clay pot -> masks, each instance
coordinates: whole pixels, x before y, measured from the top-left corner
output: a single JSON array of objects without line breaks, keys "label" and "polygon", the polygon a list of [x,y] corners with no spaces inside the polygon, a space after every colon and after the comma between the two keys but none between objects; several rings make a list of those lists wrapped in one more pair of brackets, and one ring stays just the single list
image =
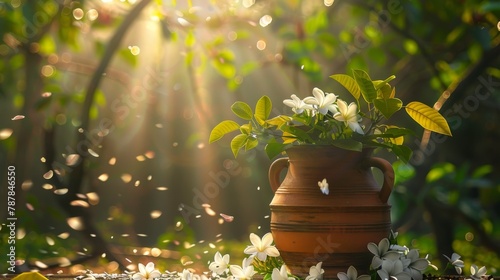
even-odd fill
[{"label": "clay pot", "polygon": [[[331,146],[294,146],[286,151],[288,157],[279,159],[272,163],[269,170],[270,185],[275,193],[270,205],[271,215],[271,230],[275,244],[286,264],[293,274],[303,277],[308,275],[310,267],[321,261],[325,271],[324,279],[336,279],[339,271],[347,272],[348,267],[352,265],[361,273],[368,273],[372,255],[366,247],[369,242],[377,243],[382,239],[389,236],[391,228],[390,207],[387,203],[394,183],[394,172],[390,163],[382,158],[371,157],[371,149],[360,152],[346,150]],[[382,171],[384,179],[382,187],[378,186],[370,168],[375,167]],[[329,195],[323,194],[317,184],[325,178],[329,185]],[[281,173],[285,168],[289,169],[281,183]]]}]

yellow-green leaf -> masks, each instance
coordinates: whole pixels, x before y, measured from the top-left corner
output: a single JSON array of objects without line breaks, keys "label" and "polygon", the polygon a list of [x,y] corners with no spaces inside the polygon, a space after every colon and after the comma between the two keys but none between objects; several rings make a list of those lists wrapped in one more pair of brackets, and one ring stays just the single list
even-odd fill
[{"label": "yellow-green leaf", "polygon": [[368,74],[364,71],[355,69],[354,71],[353,69],[354,78],[359,87],[362,94],[366,102],[370,103],[375,99],[377,98],[377,93],[374,85],[371,79]]},{"label": "yellow-green leaf", "polygon": [[242,134],[235,136],[232,140],[230,145],[234,156],[236,158],[240,149],[245,146],[248,136],[244,134]]},{"label": "yellow-green leaf", "polygon": [[258,101],[255,108],[255,116],[258,121],[265,121],[269,116],[272,109],[272,103],[269,97],[264,95]]},{"label": "yellow-green leaf", "polygon": [[452,134],[448,124],[445,118],[436,110],[420,102],[414,101],[406,105],[405,108],[410,117],[413,119],[424,128],[431,131],[445,135],[452,136]]},{"label": "yellow-green leaf", "polygon": [[340,83],[343,87],[347,89],[350,94],[357,100],[358,100],[361,94],[360,88],[354,79],[348,75],[342,74],[334,74],[336,75],[331,75],[330,77]]},{"label": "yellow-green leaf", "polygon": [[240,130],[242,134],[247,134],[247,135],[251,133],[252,129],[252,127],[251,123],[246,124],[242,125],[241,124]]},{"label": "yellow-green leaf", "polygon": [[212,143],[220,139],[226,134],[236,130],[240,128],[239,124],[233,121],[229,120],[225,120],[220,123],[213,128],[210,134],[209,141],[209,143]]},{"label": "yellow-green leaf", "polygon": [[231,109],[235,115],[236,114],[239,117],[245,120],[251,120],[253,115],[252,109],[251,109],[249,105],[244,102],[238,101],[231,106]]},{"label": "yellow-green leaf", "polygon": [[288,116],[284,115],[279,115],[281,116],[278,116],[266,121],[269,125],[280,127],[280,126],[289,122],[293,119],[292,118]]},{"label": "yellow-green leaf", "polygon": [[401,100],[396,98],[391,98],[387,99],[374,99],[373,103],[376,109],[380,111],[384,116],[388,120],[393,114],[401,109],[402,105],[403,104]]},{"label": "yellow-green leaf", "polygon": [[254,138],[248,138],[248,142],[247,140],[245,147],[245,150],[249,150],[255,148],[258,144],[258,140]]},{"label": "yellow-green leaf", "polygon": [[[387,83],[383,83],[379,88],[378,86],[377,93],[377,98],[382,98],[386,99],[391,98],[391,97],[393,90],[391,86]],[[377,86],[376,87],[377,89]]]}]

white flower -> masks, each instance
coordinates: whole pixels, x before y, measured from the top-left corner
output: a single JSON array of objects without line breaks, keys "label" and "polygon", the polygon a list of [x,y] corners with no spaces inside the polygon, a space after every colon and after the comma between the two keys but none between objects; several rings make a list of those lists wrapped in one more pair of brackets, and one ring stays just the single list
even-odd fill
[{"label": "white flower", "polygon": [[323,194],[328,195],[329,193],[329,185],[325,177],[322,181],[318,181],[318,185],[320,189]]},{"label": "white flower", "polygon": [[429,261],[429,254],[427,254],[425,258],[428,262],[429,264],[428,263],[429,267],[430,267],[435,270],[437,271],[439,270],[437,266],[433,264]]},{"label": "white flower", "polygon": [[296,278],[289,276],[288,277],[288,273],[286,265],[282,265],[280,270],[277,269],[279,268],[274,268],[272,272],[271,279],[274,280],[293,280]]},{"label": "white flower", "polygon": [[381,266],[381,269],[377,270],[377,273],[379,277],[383,280],[395,279],[400,280],[411,280],[411,276],[407,273],[403,271],[404,266],[401,260],[384,259]]},{"label": "white flower", "polygon": [[312,110],[313,108],[311,105],[304,103],[304,101],[300,99],[294,94],[292,96],[291,94],[291,99],[286,99],[282,102],[286,105],[292,108],[292,111],[297,114],[301,114],[305,110]]},{"label": "white flower", "polygon": [[251,256],[250,258],[246,258],[242,261],[242,265],[241,267],[237,265],[230,265],[230,271],[233,277],[239,280],[247,279],[250,280],[256,272],[254,269],[253,265],[251,265],[253,259]]},{"label": "white flower", "polygon": [[186,269],[185,269],[181,272],[183,273],[179,273],[180,279],[183,280],[193,280],[194,276],[192,272]]},{"label": "white flower", "polygon": [[464,267],[464,263],[461,259],[460,261],[461,256],[459,254],[455,253],[453,253],[451,257],[451,258],[445,255],[443,255],[444,257],[448,259],[449,263],[454,266],[458,274],[461,274],[462,272],[462,268]]},{"label": "white flower", "polygon": [[323,279],[324,269],[321,268],[322,264],[322,262],[320,262],[314,266],[311,266],[309,271],[309,275],[304,279],[306,280],[321,280]]},{"label": "white flower", "polygon": [[146,279],[147,280],[151,280],[155,278],[158,278],[162,275],[159,271],[154,268],[154,263],[150,262],[145,266],[141,263],[139,263],[139,272],[136,273],[132,276],[133,280],[142,280]]},{"label": "white flower", "polygon": [[303,102],[307,104],[315,105],[317,110],[320,114],[325,115],[330,111],[335,115],[338,111],[335,105],[335,100],[336,102],[337,97],[335,94],[331,93],[326,93],[326,94],[320,89],[315,87],[311,93],[315,96],[313,97],[309,96],[309,97],[304,98]]},{"label": "white flower", "polygon": [[411,249],[406,255],[406,259],[403,261],[406,261],[407,265],[405,265],[404,271],[410,274],[411,278],[415,280],[422,280],[422,271],[424,271],[428,267],[430,262],[427,259],[423,258],[419,258],[419,254],[417,249]]},{"label": "white flower", "polygon": [[343,121],[346,125],[350,127],[352,131],[353,131],[360,134],[364,134],[364,132],[358,122],[357,108],[356,104],[352,102],[348,105],[344,100],[338,99],[337,103],[339,111],[339,112],[334,115],[334,118],[339,121]]},{"label": "white flower", "polygon": [[220,275],[225,272],[227,272],[229,264],[230,258],[231,257],[227,254],[226,253],[223,257],[220,253],[221,252],[216,252],[215,256],[214,257],[214,262],[210,262],[209,269],[219,275]]},{"label": "white flower", "polygon": [[280,254],[276,247],[272,246],[273,240],[271,233],[268,233],[263,236],[261,240],[256,234],[252,233],[250,235],[250,240],[253,246],[248,246],[244,251],[245,254],[250,254],[253,256],[257,256],[258,260],[265,261],[267,256],[276,257],[280,256]]},{"label": "white flower", "polygon": [[372,268],[375,269],[379,268],[382,264],[383,259],[387,258],[393,260],[398,260],[401,254],[395,251],[389,251],[390,243],[388,239],[384,238],[379,242],[378,247],[375,243],[371,242],[367,245],[368,250],[373,254],[374,254],[371,265]]},{"label": "white flower", "polygon": [[360,275],[358,278],[358,273],[355,267],[351,266],[348,269],[347,273],[343,272],[339,272],[336,276],[340,279],[338,280],[370,280],[371,278],[371,276],[367,275]]},{"label": "white flower", "polygon": [[471,275],[471,279],[478,280],[482,278],[482,277],[486,275],[487,271],[486,267],[484,266],[478,269],[478,268],[474,263],[470,268]]}]

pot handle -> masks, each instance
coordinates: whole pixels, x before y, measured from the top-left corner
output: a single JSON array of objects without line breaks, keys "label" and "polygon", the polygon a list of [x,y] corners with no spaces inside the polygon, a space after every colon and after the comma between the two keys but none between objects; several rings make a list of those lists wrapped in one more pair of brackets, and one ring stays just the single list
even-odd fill
[{"label": "pot handle", "polygon": [[379,197],[382,202],[386,203],[392,191],[394,184],[394,170],[391,164],[386,160],[381,158],[375,157],[369,157],[367,163],[369,166],[379,168],[383,173],[384,177],[384,181],[381,189],[379,193]]},{"label": "pot handle", "polygon": [[289,159],[288,157],[283,157],[285,158],[280,158],[274,161],[271,165],[269,169],[269,173],[268,175],[271,188],[275,194],[281,183],[280,180],[280,176],[281,172],[283,169],[288,167],[288,163]]}]

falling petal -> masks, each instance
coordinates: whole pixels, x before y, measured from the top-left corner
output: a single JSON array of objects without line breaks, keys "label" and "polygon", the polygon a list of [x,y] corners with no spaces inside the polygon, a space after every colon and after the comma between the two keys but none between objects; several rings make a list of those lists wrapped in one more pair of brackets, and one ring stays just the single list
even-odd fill
[{"label": "falling petal", "polygon": [[100,199],[99,198],[98,194],[95,192],[89,192],[91,193],[87,193],[86,196],[88,200],[91,205],[96,205],[98,204]]},{"label": "falling petal", "polygon": [[67,267],[71,265],[71,261],[68,258],[64,257],[60,257],[62,258],[58,258],[57,262],[58,262],[60,267]]},{"label": "falling petal", "polygon": [[134,184],[135,187],[138,187],[140,184],[140,180],[137,180]]},{"label": "falling petal", "polygon": [[24,191],[26,191],[30,189],[33,185],[33,184],[32,180],[25,180],[21,185],[21,189]]},{"label": "falling petal", "polygon": [[16,237],[18,239],[22,239],[26,236],[26,232],[24,228],[20,228],[17,230]]},{"label": "falling petal", "polygon": [[211,207],[210,204],[208,204],[204,203],[203,205],[202,203],[202,207],[206,208],[210,208]]},{"label": "falling petal", "polygon": [[53,186],[50,184],[45,184],[41,186],[43,187],[41,188],[48,190],[53,189]]},{"label": "falling petal", "polygon": [[206,207],[208,208],[205,208],[205,212],[210,216],[215,216],[216,214],[216,212],[210,208]]},{"label": "falling petal", "polygon": [[21,115],[17,115],[15,116],[10,120],[15,120],[13,121],[17,120],[20,120],[25,118],[25,116]]},{"label": "falling petal", "polygon": [[53,246],[55,243],[53,239],[47,236],[46,239],[47,244],[51,246]]},{"label": "falling petal", "polygon": [[94,151],[90,148],[88,150],[88,153],[94,157],[96,157],[96,158],[100,156]]},{"label": "falling petal", "polygon": [[168,188],[163,186],[158,187],[156,189],[160,191],[164,191],[168,190]]},{"label": "falling petal", "polygon": [[79,162],[80,156],[77,154],[69,154],[66,158],[66,165],[70,166],[74,166],[75,165]]},{"label": "falling petal", "polygon": [[82,217],[71,217],[67,219],[67,224],[73,229],[79,231],[83,229],[84,228],[84,224],[81,218]]},{"label": "falling petal", "polygon": [[12,135],[13,131],[12,129],[8,128],[0,130],[0,140],[4,140],[9,138]]},{"label": "falling petal", "polygon": [[58,189],[54,190],[54,194],[61,195],[63,195],[67,193],[68,191],[68,189],[66,188],[60,188],[62,189]]},{"label": "falling petal", "polygon": [[179,221],[178,221],[175,226],[176,230],[178,230],[178,231],[182,229],[183,227],[182,223]]},{"label": "falling petal", "polygon": [[147,151],[144,155],[149,159],[153,159],[155,157],[155,153],[152,151]]},{"label": "falling petal", "polygon": [[132,180],[132,176],[130,174],[126,173],[125,173],[123,174],[122,174],[121,178],[124,183],[128,183]]},{"label": "falling petal", "polygon": [[40,268],[43,269],[45,269],[49,267],[44,263],[40,261],[35,261],[35,265]]},{"label": "falling petal", "polygon": [[53,94],[50,92],[45,92],[40,95],[44,98],[47,98],[51,96]]},{"label": "falling petal", "polygon": [[64,232],[58,235],[58,237],[62,239],[66,239],[71,235],[67,232]]},{"label": "falling petal", "polygon": [[76,196],[81,199],[86,199],[87,198],[86,195],[79,193],[77,193]]},{"label": "falling petal", "polygon": [[98,177],[98,181],[99,180],[103,182],[106,182],[107,181],[109,177],[108,174],[104,173],[102,174]]},{"label": "falling petal", "polygon": [[46,172],[43,176],[44,179],[48,179],[47,180],[52,178],[54,173],[52,170],[50,170]]},{"label": "falling petal", "polygon": [[154,210],[152,211],[151,211],[150,215],[152,219],[156,219],[160,217],[162,214],[162,212],[158,210]]},{"label": "falling petal", "polygon": [[232,222],[234,220],[234,216],[227,215],[222,213],[220,213],[220,216],[227,222]]},{"label": "falling petal", "polygon": [[136,156],[136,160],[140,162],[145,161],[146,158],[142,155],[138,155],[140,156]]},{"label": "falling petal", "polygon": [[71,206],[84,207],[86,208],[90,206],[89,205],[86,201],[80,200],[72,200],[70,204]]},{"label": "falling petal", "polygon": [[26,206],[28,210],[33,211],[34,211],[34,206],[33,208],[32,204],[28,203],[26,203]]},{"label": "falling petal", "polygon": [[114,157],[112,157],[108,162],[109,165],[115,165],[116,163],[116,158]]}]

